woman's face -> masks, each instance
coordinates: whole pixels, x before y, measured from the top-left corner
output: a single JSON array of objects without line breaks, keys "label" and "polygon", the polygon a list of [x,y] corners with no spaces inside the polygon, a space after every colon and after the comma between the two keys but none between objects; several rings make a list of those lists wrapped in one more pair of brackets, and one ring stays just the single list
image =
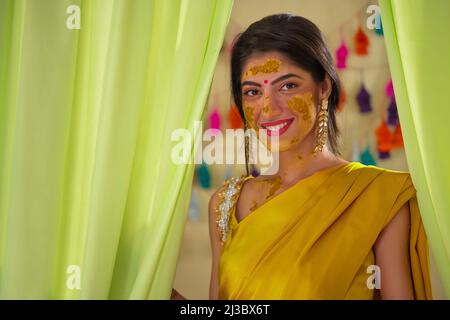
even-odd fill
[{"label": "woman's face", "polygon": [[313,79],[310,73],[294,64],[285,56],[277,52],[269,52],[251,56],[244,65],[241,78],[243,109],[249,127],[256,130],[265,129],[268,136],[279,136],[279,151],[284,151],[313,139],[319,101],[323,95],[323,89]]}]

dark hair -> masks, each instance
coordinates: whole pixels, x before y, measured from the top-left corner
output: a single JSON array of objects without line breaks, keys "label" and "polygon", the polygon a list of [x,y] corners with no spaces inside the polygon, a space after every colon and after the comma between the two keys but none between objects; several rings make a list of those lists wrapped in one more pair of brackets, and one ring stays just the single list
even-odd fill
[{"label": "dark hair", "polygon": [[231,58],[231,86],[234,101],[247,129],[247,125],[242,105],[242,98],[241,77],[243,65],[252,54],[273,51],[280,52],[289,58],[300,67],[311,73],[315,82],[323,82],[327,73],[331,79],[332,87],[328,105],[328,144],[332,153],[336,155],[340,154],[337,143],[339,132],[336,122],[336,110],[340,97],[340,84],[338,75],[334,66],[333,59],[326,45],[321,32],[317,26],[306,18],[289,14],[274,14],[266,17],[250,25],[247,29],[237,37],[233,46]]}]

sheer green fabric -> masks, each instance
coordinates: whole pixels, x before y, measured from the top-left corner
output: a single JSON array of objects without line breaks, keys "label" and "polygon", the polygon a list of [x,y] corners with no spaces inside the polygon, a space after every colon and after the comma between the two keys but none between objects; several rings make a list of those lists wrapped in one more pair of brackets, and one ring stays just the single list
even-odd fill
[{"label": "sheer green fabric", "polygon": [[[188,205],[194,165],[176,165],[171,160],[171,132],[178,128],[193,129],[194,121],[202,118],[215,66],[232,8],[232,0],[183,0],[177,1],[155,0],[1,0],[0,8],[0,298],[75,299],[166,299],[170,294]],[[65,23],[72,13],[66,9],[73,4],[80,7],[80,29],[69,29]],[[71,281],[78,266],[81,284],[79,290]]]},{"label": "sheer green fabric", "polygon": [[430,245],[447,297],[450,297],[450,199],[449,195],[450,185],[450,151],[449,147],[450,127],[447,122],[450,117],[450,77],[450,38],[448,34],[450,27],[448,16],[450,12],[450,2],[446,0],[414,0],[402,1],[380,0],[382,19],[388,55],[405,145],[409,168],[416,188],[421,212]]}]

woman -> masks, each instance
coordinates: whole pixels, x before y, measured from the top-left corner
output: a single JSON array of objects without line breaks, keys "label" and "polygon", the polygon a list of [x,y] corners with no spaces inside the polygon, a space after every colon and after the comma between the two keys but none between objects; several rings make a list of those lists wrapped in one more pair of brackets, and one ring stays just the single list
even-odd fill
[{"label": "woman", "polygon": [[393,171],[343,160],[340,156],[337,144],[338,131],[335,114],[339,98],[339,81],[331,56],[317,27],[305,18],[284,14],[266,17],[254,23],[237,39],[232,51],[231,72],[233,97],[247,128],[267,130],[269,136],[279,136],[279,170],[275,175],[267,176],[233,178],[214,194],[209,203],[210,221],[210,234],[213,256],[210,291],[210,299],[431,299],[426,238],[419,214],[415,190],[408,173]]}]

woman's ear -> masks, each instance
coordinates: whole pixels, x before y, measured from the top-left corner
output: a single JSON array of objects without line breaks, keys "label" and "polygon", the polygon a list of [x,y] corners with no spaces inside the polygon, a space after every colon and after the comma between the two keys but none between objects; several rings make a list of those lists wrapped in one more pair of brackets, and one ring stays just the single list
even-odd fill
[{"label": "woman's ear", "polygon": [[327,72],[323,81],[320,86],[320,90],[319,95],[320,101],[327,99],[328,99],[331,93],[332,89],[332,82],[330,77]]}]

